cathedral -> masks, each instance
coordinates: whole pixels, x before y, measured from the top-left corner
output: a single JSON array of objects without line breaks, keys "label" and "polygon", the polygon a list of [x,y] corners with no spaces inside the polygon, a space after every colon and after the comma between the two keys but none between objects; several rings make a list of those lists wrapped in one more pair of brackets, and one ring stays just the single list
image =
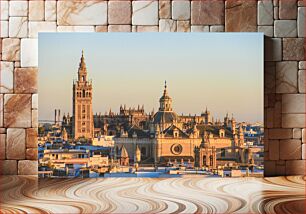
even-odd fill
[{"label": "cathedral", "polygon": [[247,163],[249,160],[249,154],[244,147],[244,137],[242,127],[237,128],[235,119],[232,116],[231,120],[227,115],[224,119],[225,123],[217,122],[213,124],[210,114],[207,110],[200,116],[180,116],[176,114],[172,107],[172,99],[168,93],[167,85],[165,84],[163,93],[159,100],[159,108],[156,113],[148,115],[147,123],[147,128],[140,125],[131,123],[119,125],[114,138],[115,143],[118,148],[124,147],[131,160],[135,155],[138,147],[140,150],[142,163],[156,163],[160,165],[177,162],[182,163],[190,163],[194,166],[203,167],[209,167],[215,169],[218,164],[222,164],[230,162],[235,163]]},{"label": "cathedral", "polygon": [[183,115],[178,115],[174,110],[172,104],[172,99],[169,94],[166,81],[164,87],[163,92],[159,100],[159,108],[157,112],[152,111],[146,114],[143,106],[138,105],[138,108],[128,108],[124,105],[120,105],[119,114],[110,110],[104,114],[101,113],[93,115],[92,108],[92,86],[91,82],[87,80],[87,71],[83,51],[81,58],[78,71],[78,79],[73,84],[73,113],[72,117],[64,115],[62,125],[68,135],[72,139],[76,140],[80,138],[91,139],[106,135],[114,136],[115,145],[114,150],[121,162],[126,165],[130,162],[134,162],[163,165],[176,162],[193,164],[192,165],[198,167],[206,167],[215,169],[217,165],[230,162],[235,163],[247,163],[251,160],[250,152],[244,146],[244,137],[242,124],[238,127],[233,115],[231,119],[227,114],[223,122],[219,121],[214,121],[207,109],[199,116]]}]

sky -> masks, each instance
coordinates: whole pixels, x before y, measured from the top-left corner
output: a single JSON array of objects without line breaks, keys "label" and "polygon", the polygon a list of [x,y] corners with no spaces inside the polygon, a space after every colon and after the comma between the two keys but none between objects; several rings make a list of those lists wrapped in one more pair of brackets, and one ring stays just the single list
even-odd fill
[{"label": "sky", "polygon": [[223,118],[227,112],[241,122],[263,122],[263,33],[258,33],[39,33],[39,120],[54,120],[54,109],[60,109],[62,114],[69,112],[72,116],[72,89],[73,79],[76,79],[82,50],[83,50],[89,78],[93,84],[93,113],[104,113],[110,109],[115,112],[119,112],[120,104],[130,107],[136,107],[143,104],[146,112],[157,111],[159,107],[159,99],[163,92],[165,79],[167,81],[168,93],[172,97],[173,109],[179,115],[184,114],[199,115],[207,107],[214,119]]}]

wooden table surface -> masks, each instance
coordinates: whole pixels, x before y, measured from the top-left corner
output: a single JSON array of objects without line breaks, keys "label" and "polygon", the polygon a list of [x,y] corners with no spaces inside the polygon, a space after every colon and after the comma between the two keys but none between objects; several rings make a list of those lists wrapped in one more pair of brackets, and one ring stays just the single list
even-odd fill
[{"label": "wooden table surface", "polygon": [[270,213],[292,213],[294,214],[305,213],[305,177],[299,176],[264,178],[208,178],[198,177],[166,178],[162,179],[156,178],[99,178],[81,179],[77,178],[71,179],[38,179],[37,177],[25,176],[1,176],[0,183],[1,212],[4,213]]}]

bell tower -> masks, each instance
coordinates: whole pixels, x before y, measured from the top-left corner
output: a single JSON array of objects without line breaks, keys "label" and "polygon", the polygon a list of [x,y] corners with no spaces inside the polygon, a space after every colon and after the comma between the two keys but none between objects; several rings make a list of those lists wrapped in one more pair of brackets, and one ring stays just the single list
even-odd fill
[{"label": "bell tower", "polygon": [[84,82],[87,81],[87,71],[84,57],[84,53],[82,49],[82,55],[80,61],[78,72],[78,79],[80,82]]},{"label": "bell tower", "polygon": [[77,138],[83,137],[89,139],[93,139],[94,129],[93,121],[92,102],[92,82],[87,80],[87,70],[83,50],[82,55],[80,60],[78,72],[78,80],[73,82],[73,113],[72,130],[74,139],[79,139]]},{"label": "bell tower", "polygon": [[168,95],[167,88],[167,84],[165,80],[165,82],[164,91],[162,96],[159,101],[160,102],[160,106],[159,111],[172,111],[172,100],[170,96]]}]

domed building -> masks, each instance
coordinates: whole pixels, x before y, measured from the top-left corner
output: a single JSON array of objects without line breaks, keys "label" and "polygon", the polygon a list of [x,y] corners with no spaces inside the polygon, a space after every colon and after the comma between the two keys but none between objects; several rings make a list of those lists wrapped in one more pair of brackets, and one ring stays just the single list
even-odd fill
[{"label": "domed building", "polygon": [[164,91],[162,96],[159,100],[160,105],[159,110],[153,117],[153,123],[155,127],[159,126],[159,129],[162,131],[173,124],[177,124],[176,125],[180,122],[179,117],[173,110],[172,107],[172,98],[168,95],[166,81],[165,82]]},{"label": "domed building", "polygon": [[[172,104],[172,98],[169,96],[166,81],[165,84],[163,93],[159,100],[159,109],[151,118],[149,125],[149,130],[143,130],[134,125],[126,130],[126,134],[122,134],[118,137],[114,138],[116,145],[125,147],[130,157],[135,156],[135,151],[140,150],[142,159],[144,162],[149,163],[165,164],[170,163],[195,163],[195,148],[199,148],[201,151],[197,155],[199,161],[204,159],[201,157],[205,155],[208,156],[207,152],[211,152],[211,149],[203,150],[200,146],[202,139],[199,134],[199,131],[196,125],[187,130],[183,129],[183,123],[178,115],[173,111]],[[212,167],[216,166],[216,156],[214,155],[210,162]],[[197,164],[203,166],[206,164]]]},{"label": "domed building", "polygon": [[153,151],[154,151],[154,157],[155,161],[160,163],[171,162],[194,162],[194,153],[193,148],[201,143],[198,131],[195,127],[194,132],[190,133],[185,132],[182,128],[182,124],[178,115],[173,111],[172,104],[172,98],[168,95],[167,86],[165,81],[164,91],[159,101],[160,106],[158,111],[154,114],[150,131],[151,137],[153,133],[155,139]]}]

